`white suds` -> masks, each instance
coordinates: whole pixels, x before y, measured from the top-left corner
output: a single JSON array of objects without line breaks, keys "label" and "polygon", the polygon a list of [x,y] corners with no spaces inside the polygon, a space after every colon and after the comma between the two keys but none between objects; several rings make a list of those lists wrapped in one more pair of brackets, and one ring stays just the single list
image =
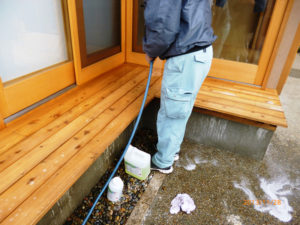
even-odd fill
[{"label": "white suds", "polygon": [[183,167],[185,168],[185,169],[189,171],[193,170],[197,167],[196,166],[195,164],[189,164]]},{"label": "white suds", "polygon": [[242,225],[242,222],[240,221],[240,217],[235,215],[230,215],[226,217],[228,223],[234,225]]},{"label": "white suds", "polygon": [[221,91],[219,91],[217,92],[225,95],[233,96],[237,96],[233,93]]},{"label": "white suds", "polygon": [[[292,185],[285,177],[280,177],[275,180],[268,181],[264,178],[260,178],[260,187],[266,195],[258,200],[266,200],[270,203],[262,204],[253,204],[254,209],[264,213],[268,213],[283,222],[289,222],[292,218],[291,212],[293,212],[293,208],[289,205],[288,200],[285,196],[292,194],[291,188],[286,188]],[[239,185],[236,181],[233,186],[243,191],[247,195],[249,200],[254,200],[254,202],[258,199],[254,194],[247,186],[250,186],[243,181]],[[277,201],[280,200],[280,204],[272,204],[273,201]]]},{"label": "white suds", "polygon": [[212,160],[210,160],[202,159],[200,156],[201,153],[196,150],[192,150],[184,154],[184,156],[180,158],[179,163],[177,160],[176,166],[181,167],[188,171],[191,171],[196,169],[197,165],[209,163],[215,166],[219,165],[218,164],[218,161],[214,159]]}]

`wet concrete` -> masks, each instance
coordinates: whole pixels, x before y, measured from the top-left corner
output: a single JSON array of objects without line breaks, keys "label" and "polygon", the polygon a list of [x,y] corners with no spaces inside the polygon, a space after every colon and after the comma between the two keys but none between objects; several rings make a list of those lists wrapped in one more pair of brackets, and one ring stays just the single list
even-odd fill
[{"label": "wet concrete", "polygon": [[[260,224],[300,224],[300,104],[300,79],[289,77],[281,96],[287,119],[289,124],[289,128],[278,128],[274,134],[263,161],[258,161],[212,147],[208,147],[186,140],[182,145],[181,159],[175,165],[175,171],[166,177],[144,219],[144,224]],[[194,199],[197,209],[188,215],[181,212],[175,215],[169,213],[171,200],[179,193],[187,193]]]}]

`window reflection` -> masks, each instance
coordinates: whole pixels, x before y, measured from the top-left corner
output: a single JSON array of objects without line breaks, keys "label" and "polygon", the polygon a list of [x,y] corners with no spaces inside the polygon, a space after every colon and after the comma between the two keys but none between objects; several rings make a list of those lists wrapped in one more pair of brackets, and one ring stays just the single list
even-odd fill
[{"label": "window reflection", "polygon": [[121,1],[119,0],[83,0],[84,23],[85,29],[85,34],[86,46],[87,54],[89,54],[112,47],[120,45],[121,41],[121,17],[120,19]]},{"label": "window reflection", "polygon": [[249,63],[258,64],[259,57],[261,52],[269,23],[275,0],[215,0],[212,2],[213,22],[212,24],[214,31],[218,38],[214,44],[214,57],[224,59]]},{"label": "window reflection", "polygon": [[[272,13],[275,4],[275,0],[209,0],[212,8],[212,24],[215,33],[218,37],[213,45],[214,49],[214,58],[218,58],[223,59],[254,64],[258,64],[259,59],[267,31]],[[138,52],[142,52],[142,38],[144,34],[144,28],[143,7],[142,7],[144,0],[134,0],[133,31],[133,51]]]}]

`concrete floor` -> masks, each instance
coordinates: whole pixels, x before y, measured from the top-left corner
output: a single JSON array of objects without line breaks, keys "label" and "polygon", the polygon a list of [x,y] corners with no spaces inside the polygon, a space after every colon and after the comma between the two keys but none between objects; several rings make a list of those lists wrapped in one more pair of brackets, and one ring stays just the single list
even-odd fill
[{"label": "concrete floor", "polygon": [[[260,162],[239,156],[235,154],[210,147],[204,146],[185,140],[182,146],[181,158],[175,165],[174,173],[166,176],[144,219],[144,224],[148,225],[153,224],[236,224],[300,224],[300,107],[300,78],[289,77],[282,93],[281,98],[289,125],[288,129],[279,127],[275,133],[264,159]],[[171,200],[179,193],[187,193],[193,198],[197,209],[188,215],[181,212],[175,216],[169,213]],[[249,200],[256,200],[253,204]]]}]

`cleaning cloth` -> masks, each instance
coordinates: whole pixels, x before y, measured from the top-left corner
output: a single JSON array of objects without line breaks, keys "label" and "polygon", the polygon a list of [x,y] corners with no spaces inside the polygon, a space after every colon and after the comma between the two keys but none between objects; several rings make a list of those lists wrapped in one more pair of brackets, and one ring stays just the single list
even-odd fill
[{"label": "cleaning cloth", "polygon": [[173,214],[177,214],[180,210],[180,209],[188,214],[190,214],[196,207],[193,200],[188,194],[184,193],[183,194],[179,194],[172,200],[171,204],[170,213]]}]

